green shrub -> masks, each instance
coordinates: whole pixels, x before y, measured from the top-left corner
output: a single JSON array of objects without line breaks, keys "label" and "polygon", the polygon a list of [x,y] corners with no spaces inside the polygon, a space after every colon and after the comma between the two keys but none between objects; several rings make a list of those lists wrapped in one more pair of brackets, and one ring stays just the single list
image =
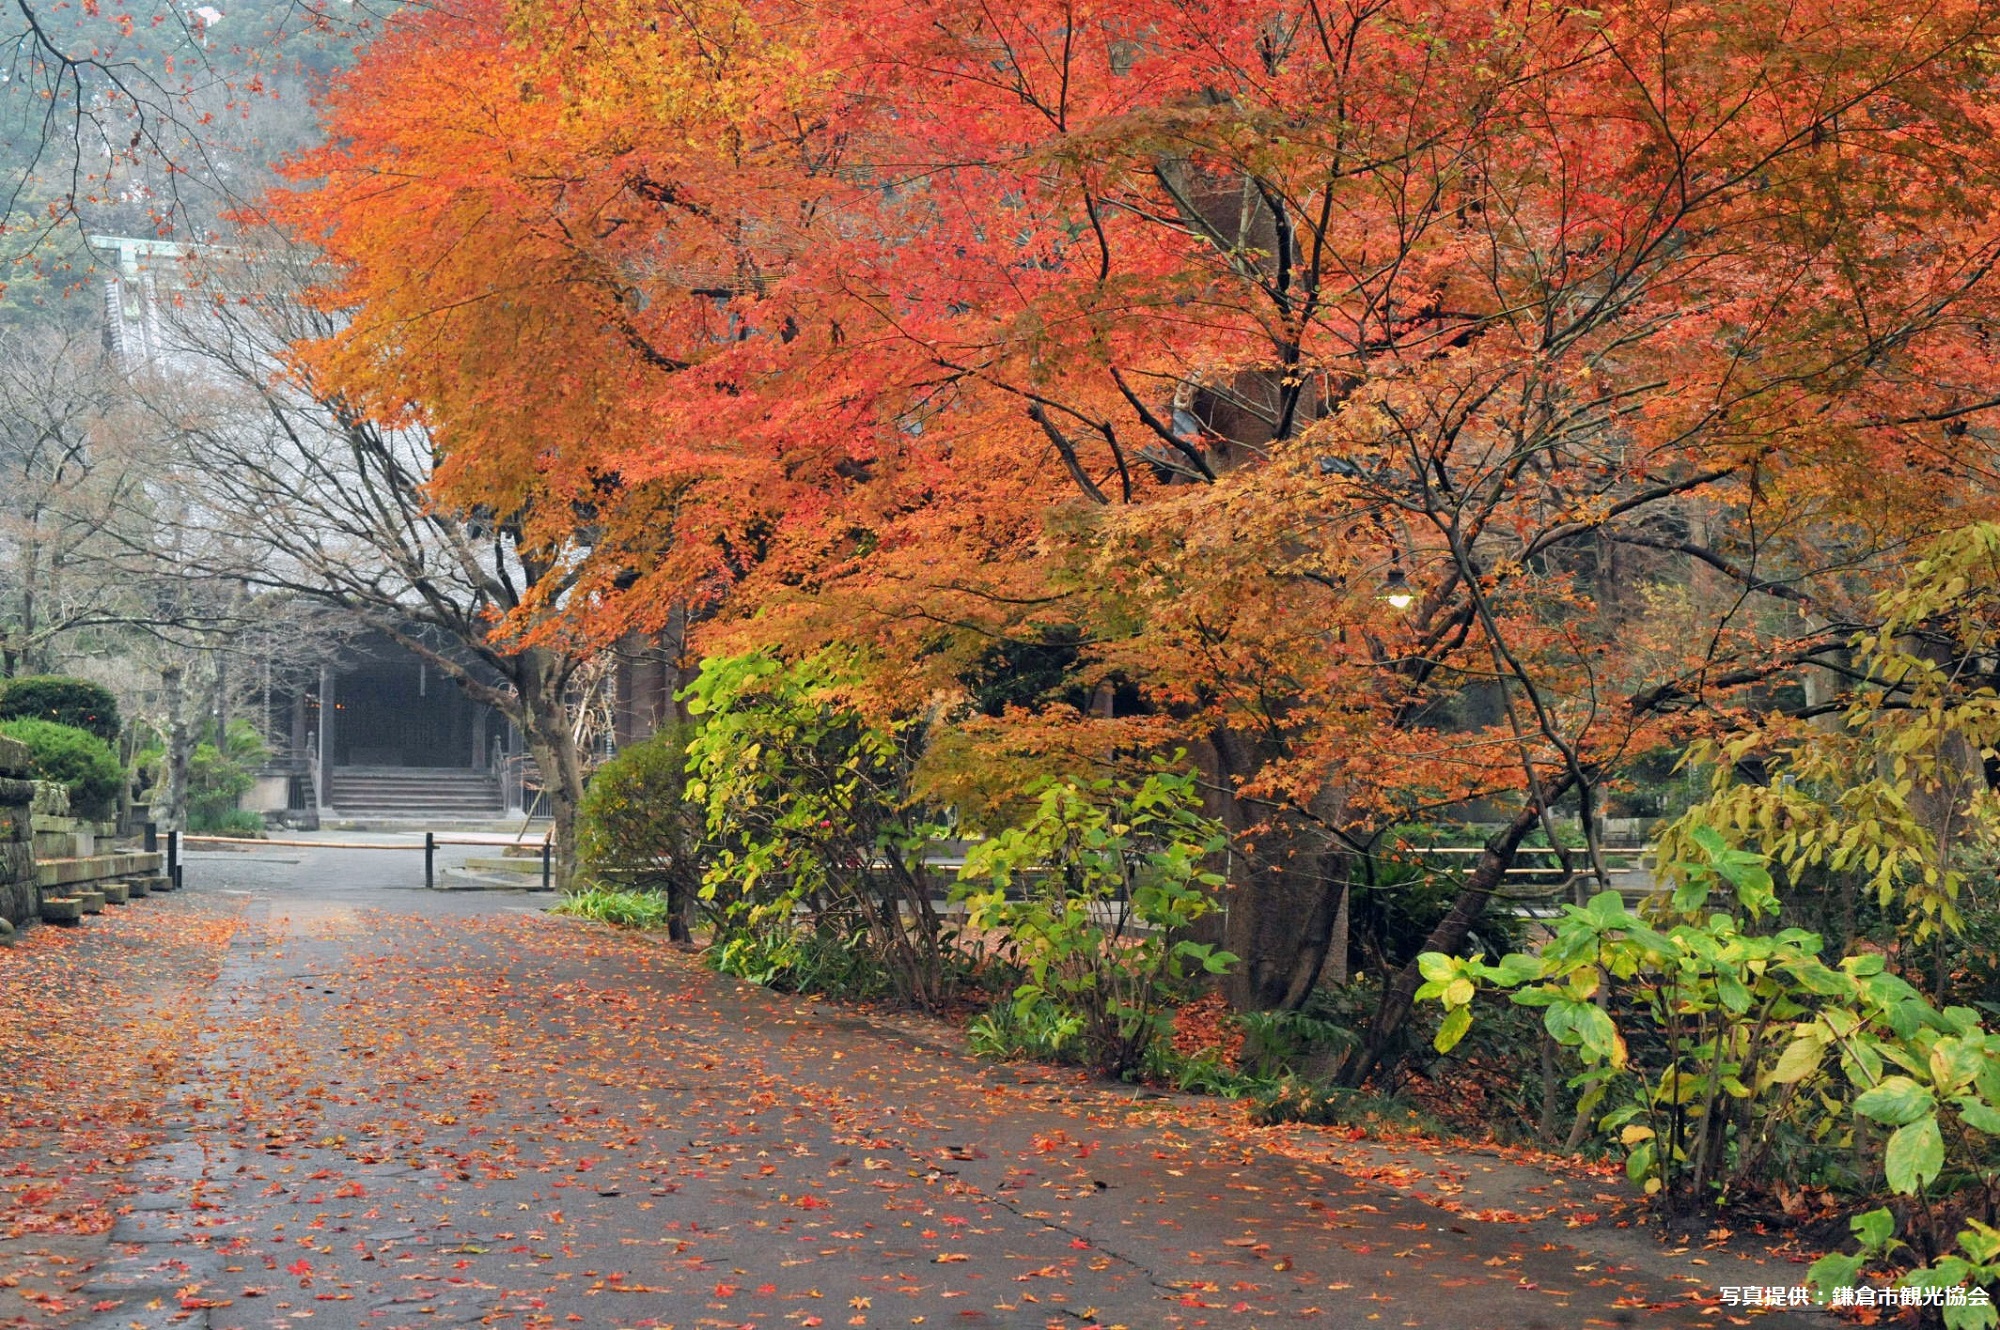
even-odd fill
[{"label": "green shrub", "polygon": [[189,831],[201,833],[225,833],[251,826],[261,829],[261,819],[237,809],[238,799],[255,785],[254,770],[266,760],[269,752],[255,728],[244,720],[230,724],[225,752],[208,741],[197,745],[189,756],[187,799]]},{"label": "green shrub", "polygon": [[1321,1070],[1330,1071],[1332,1062],[1358,1041],[1352,1029],[1307,1011],[1239,1012],[1234,1019],[1245,1035],[1240,1061],[1247,1076],[1258,1079],[1295,1075],[1316,1064]]},{"label": "green shrub", "polygon": [[1237,1012],[1226,1019],[1243,1037],[1234,1058],[1216,1047],[1190,1054],[1177,1051],[1171,1041],[1155,1040],[1145,1056],[1146,1080],[1171,1084],[1183,1092],[1263,1102],[1286,1085],[1312,1083],[1324,1078],[1357,1038],[1350,1025],[1327,1017],[1329,1004],[1323,991],[1313,994],[1308,1011]]},{"label": "green shrub", "polygon": [[1247,1075],[1231,1067],[1217,1050],[1208,1050],[1193,1056],[1178,1054],[1167,1041],[1156,1041],[1149,1050],[1145,1069],[1147,1081],[1168,1083],[1184,1093],[1213,1096],[1232,1100],[1255,1094],[1268,1087],[1268,1082]]},{"label": "green shrub", "polygon": [[1920,1258],[1913,1268],[1904,1268],[1894,1284],[1898,1289],[1945,1290],[1942,1301],[1929,1301],[1927,1306],[1944,1308],[1938,1315],[1946,1330],[1992,1330],[2000,1322],[1989,1290],[2000,1283],[2000,1230],[1969,1215],[1949,1246],[1937,1241],[1922,1244],[1940,1252],[1925,1264],[1923,1253],[1897,1237],[1897,1217],[1890,1208],[1880,1208],[1851,1218],[1850,1227],[1860,1248],[1854,1254],[1828,1253],[1809,1267],[1806,1283],[1829,1300],[1840,1289],[1851,1290],[1863,1283],[1863,1272],[1872,1268],[1883,1274],[1908,1265],[1912,1253]]},{"label": "green shrub", "polygon": [[48,721],[82,730],[112,745],[118,741],[121,727],[116,700],[109,690],[91,681],[61,676],[23,676],[0,685],[0,720],[30,719]]},{"label": "green shrub", "polygon": [[770,929],[737,931],[704,954],[716,970],[774,990],[852,999],[880,998],[891,990],[887,975],[872,955],[864,932],[844,930],[822,920],[820,926],[807,926],[787,931]]},{"label": "green shrub", "polygon": [[40,719],[16,719],[0,722],[0,733],[25,743],[30,750],[32,774],[41,779],[61,782],[70,792],[72,812],[78,817],[96,820],[114,817],[124,772],[109,744],[96,735],[72,726]]},{"label": "green shrub", "polygon": [[676,941],[688,938],[688,916],[703,882],[705,810],[687,800],[686,729],[674,724],[624,748],[592,774],[578,809],[577,842],[579,869],[583,880],[632,891],[660,893],[669,910],[665,923]]},{"label": "green shrub", "polygon": [[665,897],[656,892],[631,890],[595,885],[568,894],[550,912],[562,915],[590,919],[622,927],[639,928],[656,928],[668,923],[669,907]]},{"label": "green shrub", "polygon": [[927,856],[944,830],[911,791],[909,777],[923,735],[915,719],[873,721],[853,708],[847,662],[834,652],[791,663],[762,652],[705,660],[687,695],[699,727],[687,742],[691,763],[688,796],[702,806],[710,846],[700,895],[716,917],[718,946],[743,938],[740,954],[782,962],[776,972],[797,983],[819,974],[839,974],[844,992],[852,988],[845,961],[831,969],[803,951],[827,933],[843,938],[843,954],[873,966],[880,978],[869,982],[921,1007],[936,1008],[952,994],[966,967],[933,903],[946,886]]},{"label": "green shrub", "polygon": [[1983,1173],[2000,1140],[2000,1033],[1988,1032],[1973,1008],[1934,1006],[1874,952],[1823,961],[1823,939],[1802,929],[1750,932],[1727,908],[1739,909],[1754,928],[1777,902],[1766,856],[1728,847],[1713,829],[1697,828],[1683,847],[1691,858],[1667,865],[1675,889],[1651,917],[1635,916],[1614,892],[1600,893],[1585,907],[1567,906],[1538,953],[1511,953],[1496,964],[1426,952],[1418,961],[1426,981],[1415,996],[1444,1006],[1435,1045],[1445,1051],[1468,1031],[1481,985],[1509,992],[1513,1003],[1542,1010],[1548,1034],[1579,1062],[1580,1109],[1625,1152],[1628,1177],[1674,1211],[1689,1212],[1763,1185],[1819,1178],[1840,1162],[1858,1187],[1876,1182],[1922,1206]]},{"label": "green shrub", "polygon": [[995,953],[1024,976],[1013,995],[1014,1027],[1043,1032],[1057,1051],[1069,1051],[1100,1072],[1121,1076],[1146,1066],[1148,1050],[1169,1021],[1163,1009],[1171,987],[1194,971],[1222,974],[1236,957],[1184,937],[1186,929],[1214,908],[1210,892],[1224,881],[1203,866],[1226,843],[1220,826],[1203,815],[1193,773],[1177,773],[1163,766],[1141,782],[1050,783],[1036,792],[1036,810],[1021,824],[972,847],[960,875],[971,930],[996,937]]}]

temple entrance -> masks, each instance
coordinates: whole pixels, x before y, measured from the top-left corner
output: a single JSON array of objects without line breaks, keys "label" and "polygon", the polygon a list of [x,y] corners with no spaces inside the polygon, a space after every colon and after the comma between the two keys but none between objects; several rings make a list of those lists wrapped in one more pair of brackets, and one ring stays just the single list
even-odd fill
[{"label": "temple entrance", "polygon": [[400,658],[375,656],[340,671],[331,679],[332,705],[328,755],[334,767],[488,769],[492,709],[469,699],[453,680],[440,677],[426,662],[406,652]]},{"label": "temple entrance", "polygon": [[316,709],[321,770],[319,812],[337,817],[435,822],[491,819],[509,807],[509,760],[519,741],[496,709],[470,699],[455,680],[392,641],[372,637],[350,645],[322,671]]}]

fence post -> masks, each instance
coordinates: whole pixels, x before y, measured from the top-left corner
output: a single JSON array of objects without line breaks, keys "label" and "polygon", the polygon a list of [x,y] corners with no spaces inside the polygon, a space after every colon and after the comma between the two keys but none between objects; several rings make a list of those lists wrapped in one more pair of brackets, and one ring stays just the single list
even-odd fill
[{"label": "fence post", "polygon": [[541,851],[542,887],[543,892],[551,891],[552,886],[552,865],[551,860],[552,832],[543,839]]},{"label": "fence post", "polygon": [[176,829],[169,829],[167,836],[167,874],[174,889],[178,889],[182,883],[180,856],[180,832]]},{"label": "fence post", "polygon": [[149,820],[143,824],[143,847],[145,853],[158,853],[158,828],[155,822]]},{"label": "fence post", "polygon": [[434,831],[426,831],[425,835],[424,856],[424,884],[427,889],[434,887],[434,868],[436,844]]}]

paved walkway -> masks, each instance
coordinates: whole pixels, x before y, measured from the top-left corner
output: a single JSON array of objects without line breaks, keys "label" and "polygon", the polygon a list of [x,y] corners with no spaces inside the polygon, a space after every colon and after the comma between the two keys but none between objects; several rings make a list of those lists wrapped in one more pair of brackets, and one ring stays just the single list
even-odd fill
[{"label": "paved walkway", "polygon": [[[161,1105],[158,1144],[130,1168],[123,1213],[94,1249],[67,1248],[66,1284],[94,1328],[405,1327],[474,1324],[607,1327],[1181,1327],[1301,1320],[1330,1326],[1535,1327],[1718,1325],[1718,1285],[1799,1283],[1803,1266],[1749,1267],[1716,1252],[1669,1256],[1639,1231],[1475,1219],[1509,1199],[1495,1159],[1458,1170],[1480,1204],[1444,1210],[1367,1177],[1398,1152],[1357,1145],[1317,1156],[1298,1131],[1260,1136],[1215,1103],[1141,1097],[1057,1070],[981,1065],[923,1023],[887,1022],[722,981],[663,943],[542,915],[543,899],[513,893],[423,893],[417,856],[273,849],[191,856],[186,893],[154,903],[166,912],[232,908],[244,923],[199,999],[199,1031]],[[1775,1314],[1763,1326],[1809,1323]]]}]

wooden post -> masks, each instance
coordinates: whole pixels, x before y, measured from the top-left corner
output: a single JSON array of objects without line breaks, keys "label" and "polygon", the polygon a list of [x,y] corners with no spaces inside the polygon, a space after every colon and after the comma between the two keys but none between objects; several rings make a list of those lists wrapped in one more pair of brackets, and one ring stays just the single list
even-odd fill
[{"label": "wooden post", "polygon": [[434,888],[434,870],[436,843],[434,832],[426,831],[425,835],[424,858],[424,884],[426,888]]},{"label": "wooden post", "polygon": [[552,833],[544,838],[541,848],[541,889],[545,892],[552,890]]}]

